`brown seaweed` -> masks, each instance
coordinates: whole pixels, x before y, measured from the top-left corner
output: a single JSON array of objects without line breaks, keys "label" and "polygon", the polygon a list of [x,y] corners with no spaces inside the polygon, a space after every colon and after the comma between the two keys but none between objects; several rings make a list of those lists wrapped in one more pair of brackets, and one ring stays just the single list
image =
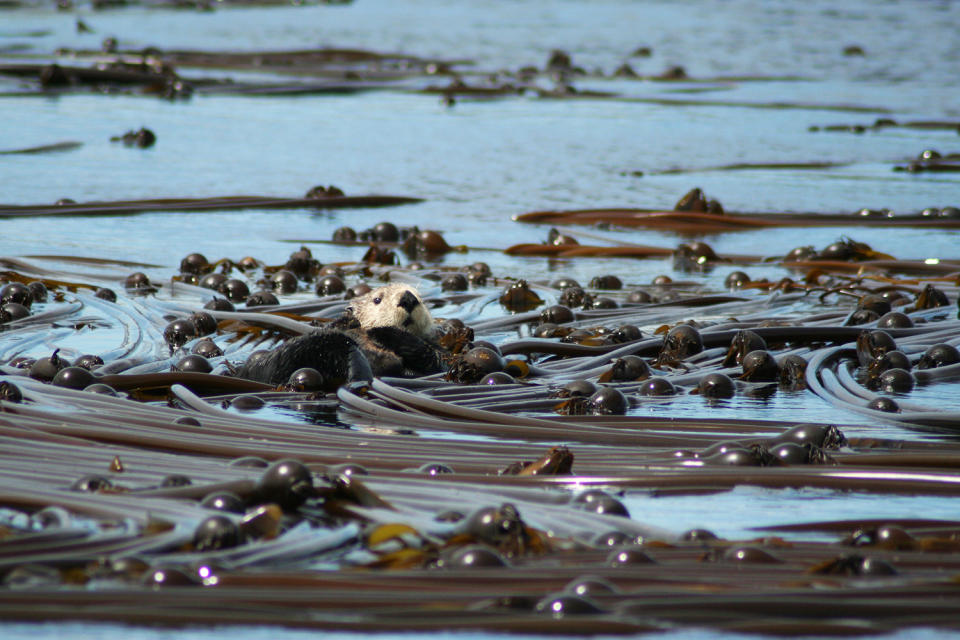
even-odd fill
[{"label": "brown seaweed", "polygon": [[786,212],[748,213],[726,212],[722,214],[684,211],[665,211],[650,209],[621,208],[617,209],[588,209],[564,211],[535,211],[514,216],[515,221],[529,223],[568,224],[593,225],[602,223],[625,227],[641,227],[661,229],[682,233],[713,233],[756,230],[783,227],[840,226],[942,228],[960,228],[960,219],[936,216],[925,216],[919,213],[890,216],[864,216],[857,214],[823,213],[792,213]]},{"label": "brown seaweed", "polygon": [[80,148],[84,143],[75,141],[65,141],[19,149],[7,150],[0,150],[0,155],[28,155],[69,151]]},{"label": "brown seaweed", "polygon": [[290,198],[263,196],[241,196],[237,195],[203,198],[166,198],[83,203],[65,202],[52,205],[0,205],[0,217],[71,215],[125,215],[149,212],[185,212],[251,209],[281,209],[304,208],[316,209],[391,206],[421,202],[419,198],[381,195]]}]

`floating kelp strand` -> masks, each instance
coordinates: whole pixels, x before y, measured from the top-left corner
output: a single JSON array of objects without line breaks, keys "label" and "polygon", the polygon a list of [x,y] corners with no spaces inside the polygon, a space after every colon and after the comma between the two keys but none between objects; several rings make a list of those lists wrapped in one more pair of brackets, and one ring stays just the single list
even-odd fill
[{"label": "floating kelp strand", "polygon": [[68,435],[94,441],[115,444],[135,445],[141,448],[151,448],[161,451],[178,451],[189,454],[230,458],[267,453],[277,458],[301,455],[303,451],[295,446],[294,438],[289,438],[290,443],[283,443],[281,438],[272,443],[261,431],[259,444],[251,444],[249,429],[230,438],[228,430],[206,429],[200,430],[185,428],[178,429],[170,428],[159,429],[156,422],[139,423],[131,416],[120,422],[106,422],[95,417],[84,419],[78,417],[66,424],[59,417],[47,419],[47,413],[25,406],[18,408],[17,414],[34,419],[33,426],[46,432]]},{"label": "floating kelp strand", "polygon": [[960,377],[960,364],[954,364],[923,370],[917,370],[912,372],[918,383],[919,384],[927,384],[943,380],[954,380]]},{"label": "floating kelp strand", "polygon": [[167,283],[168,287],[166,290],[170,296],[170,300],[160,299],[156,301],[158,305],[170,311],[178,311],[184,313],[191,313],[196,310],[196,303],[177,302],[181,296],[193,299],[198,299],[207,302],[217,297],[224,297],[215,290],[184,282],[179,280],[172,279]]},{"label": "floating kelp strand", "polygon": [[255,82],[251,81],[213,82],[198,84],[193,80],[193,92],[200,95],[231,95],[277,97],[312,95],[329,95],[338,96],[349,95],[367,91],[380,91],[398,88],[395,83],[387,82],[397,76],[385,76],[378,79],[345,82],[341,79],[315,82],[302,80],[282,82]]},{"label": "floating kelp strand", "polygon": [[411,390],[432,390],[440,394],[445,389],[456,390],[462,386],[441,379],[435,376],[431,379],[430,377],[412,378],[401,378],[388,376],[384,376],[380,379],[386,384],[396,387]]},{"label": "floating kelp strand", "polygon": [[876,527],[888,524],[911,530],[915,529],[926,532],[933,532],[941,530],[952,530],[960,525],[958,521],[915,518],[886,518],[878,520],[868,519],[834,520],[763,526],[751,528],[757,531],[786,532],[794,531],[803,532],[825,532],[841,534],[870,527]]},{"label": "floating kelp strand", "polygon": [[180,538],[166,537],[162,544],[157,544],[162,540],[158,537],[147,544],[134,533],[124,535],[108,534],[104,535],[90,536],[82,542],[73,544],[64,544],[55,551],[49,546],[40,549],[15,553],[9,558],[0,557],[0,568],[8,570],[30,563],[54,566],[61,565],[65,569],[86,565],[110,554],[125,554],[162,550],[179,542]]},{"label": "floating kelp strand", "polygon": [[464,407],[459,407],[435,400],[419,394],[415,394],[388,386],[375,378],[371,384],[372,389],[384,397],[428,411],[441,414],[448,413],[455,416],[481,421],[496,423],[503,421],[511,424],[531,427],[554,428],[554,424],[548,421],[534,418],[519,418],[515,416],[508,417],[498,413],[474,410]]},{"label": "floating kelp strand", "polygon": [[543,398],[539,399],[530,399],[522,400],[518,399],[502,400],[498,401],[494,400],[490,400],[486,402],[476,402],[469,405],[472,408],[486,411],[510,413],[525,412],[549,412],[561,401],[555,398]]},{"label": "floating kelp strand", "polygon": [[531,478],[484,476],[483,482],[513,486],[533,485],[551,485],[577,487],[606,486],[623,489],[627,488],[697,486],[731,487],[741,484],[773,488],[784,488],[794,486],[808,486],[848,490],[860,480],[859,490],[884,493],[901,493],[909,495],[918,492],[957,495],[960,481],[955,473],[896,469],[842,470],[820,467],[778,467],[763,469],[736,467],[727,469],[720,467],[701,468],[695,473],[679,470],[675,467],[646,465],[644,474],[617,477],[607,476],[542,476]]},{"label": "floating kelp strand", "polygon": [[[925,325],[925,331],[905,335],[903,334],[890,334],[895,337],[899,344],[908,345],[914,344],[926,346],[938,342],[956,342],[960,328],[960,322],[950,319],[948,320],[939,320]],[[884,331],[890,332],[890,328],[884,328]]]},{"label": "floating kelp strand", "polygon": [[[35,468],[40,459],[39,454],[70,454],[75,457],[76,470],[65,468],[60,471],[61,477],[47,479],[64,490],[83,473],[107,474],[112,456],[123,456],[128,467],[122,476],[113,476],[120,484],[131,483],[135,489],[138,482],[153,482],[155,487],[162,478],[156,466],[158,461],[167,464],[168,468],[193,475],[200,482],[212,482],[222,480],[223,474],[236,476],[236,472],[212,468],[186,456],[176,457],[164,452],[175,448],[167,445],[179,441],[181,450],[190,453],[209,450],[202,445],[216,442],[216,438],[204,433],[172,432],[167,437],[141,425],[133,426],[128,422],[108,423],[78,420],[78,424],[68,425],[52,420],[44,420],[43,415],[35,412],[24,412],[34,429],[48,433],[69,435],[72,439],[55,443],[50,441],[35,454],[25,451],[21,455],[22,460],[33,460],[26,466]],[[147,447],[154,445],[157,450],[149,453],[136,455],[119,447],[137,443],[139,439]],[[97,453],[85,456],[81,449],[91,449],[90,442],[106,443],[96,449]],[[226,446],[222,455],[229,455],[234,452]],[[10,461],[11,467],[21,464]],[[185,445],[195,445],[194,450]]]},{"label": "floating kelp strand", "polygon": [[[5,458],[6,468],[2,474],[3,485],[11,489],[18,478],[29,472],[46,456],[68,453],[72,460],[71,464],[60,469],[56,475],[51,474],[42,484],[50,485],[51,490],[66,491],[75,480],[86,475],[99,474],[112,480],[123,489],[116,489],[115,493],[153,495],[176,498],[183,497],[201,498],[206,494],[224,487],[239,493],[237,486],[248,480],[239,480],[251,474],[235,467],[213,469],[214,465],[209,461],[201,466],[194,457],[137,453],[117,448],[102,447],[94,448],[76,438],[32,450],[10,446],[10,453]],[[195,495],[188,497],[187,492],[168,489],[158,489],[162,480],[172,472],[189,474],[196,480],[196,484],[191,486]],[[121,475],[106,471],[110,455],[116,457],[123,456],[127,467]],[[159,461],[166,465],[162,471],[156,468]],[[230,482],[224,481],[224,476],[236,478]],[[11,443],[10,439],[5,438],[5,443]],[[15,452],[19,459],[14,459]]]},{"label": "floating kelp strand", "polygon": [[546,492],[536,487],[511,486],[501,481],[481,489],[474,483],[443,478],[439,484],[434,479],[426,481],[396,477],[368,483],[376,490],[389,498],[391,503],[409,508],[423,510],[428,517],[449,505],[456,506],[456,501],[451,499],[450,488],[459,492],[481,491],[482,503],[495,504],[510,502],[514,504],[526,522],[535,527],[552,531],[556,537],[572,537],[581,531],[591,531],[606,527],[623,530],[632,534],[666,541],[675,539],[677,533],[617,516],[600,514],[565,508],[572,496],[564,492]]},{"label": "floating kelp strand", "polygon": [[842,373],[844,368],[839,368],[835,371],[827,370],[822,373],[825,387],[836,394],[841,402],[846,401],[849,409],[868,415],[879,416],[886,420],[910,424],[945,427],[954,432],[960,427],[960,410],[941,410],[928,407],[921,404],[898,398],[897,403],[900,409],[897,413],[878,412],[868,405],[864,407],[864,401],[869,402],[883,396],[864,390],[848,373]]},{"label": "floating kelp strand", "polygon": [[[537,483],[552,485],[605,486],[620,489],[687,486],[731,487],[745,485],[770,488],[797,488],[804,487],[911,495],[960,495],[960,477],[956,473],[881,469],[834,470],[808,466],[804,467],[733,467],[725,469],[719,467],[701,468],[694,479],[689,473],[661,470],[655,474],[613,477],[577,477],[569,479],[558,476],[538,476]],[[515,483],[527,483],[527,479],[516,478]]]},{"label": "floating kelp strand", "polygon": [[381,405],[382,407],[415,415],[426,416],[431,415],[426,412],[416,407],[402,401],[394,397],[388,397],[371,389],[366,392],[366,397],[370,399],[372,403]]},{"label": "floating kelp strand", "polygon": [[94,532],[89,530],[60,532],[61,538],[51,544],[42,540],[31,540],[36,534],[15,538],[0,545],[0,567],[8,568],[29,562],[42,563],[68,563],[75,566],[94,559],[99,555],[120,551],[128,552],[132,550],[145,551],[165,549],[176,544],[181,537],[180,534],[155,535],[150,538],[141,538],[140,526],[135,525],[132,517],[114,521]]},{"label": "floating kelp strand", "polygon": [[[603,362],[598,364],[593,360],[595,366],[588,368],[577,367],[575,371],[577,379],[589,379],[598,377],[609,371],[611,366],[609,362]],[[552,372],[555,377],[562,377],[573,373],[574,369],[568,369],[561,371],[554,369]]]},{"label": "floating kelp strand", "polygon": [[75,291],[77,287],[84,287],[93,288],[92,285],[55,280],[50,280],[51,276],[66,275],[52,270],[42,268],[17,258],[3,256],[0,260],[0,264],[5,270],[0,275],[11,281],[16,281],[26,283],[30,281],[23,273],[32,274],[30,279],[41,279],[48,288],[62,286]]},{"label": "floating kelp strand", "polygon": [[[924,408],[908,404],[903,409],[914,409],[897,413],[886,413],[865,407],[865,398],[858,394],[852,393],[840,383],[834,371],[828,368],[821,368],[818,374],[823,380],[823,386],[817,385],[819,390],[814,392],[834,404],[855,412],[873,416],[881,417],[885,420],[908,424],[942,428],[954,431],[960,427],[960,411],[931,411]],[[877,395],[868,393],[871,398]]]},{"label": "floating kelp strand", "polygon": [[245,379],[219,375],[187,372],[160,372],[145,374],[122,374],[104,375],[99,380],[119,390],[167,389],[173,385],[178,384],[196,389],[201,393],[212,395],[227,392],[261,391],[273,389],[270,385]]},{"label": "floating kelp strand", "polygon": [[691,446],[698,447],[706,443],[715,443],[718,433],[727,438],[754,437],[761,433],[771,437],[778,435],[786,425],[780,421],[750,420],[737,420],[710,418],[694,419],[670,418],[655,416],[645,416],[641,418],[629,416],[603,415],[601,416],[579,416],[575,417],[559,416],[553,419],[559,424],[567,424],[581,428],[600,425],[641,433],[647,431],[656,432],[667,435],[678,434],[678,440],[673,444],[665,444],[665,446]]},{"label": "floating kelp strand", "polygon": [[[46,457],[53,455],[69,456],[70,462],[35,484],[39,486],[45,484],[54,489],[66,491],[71,488],[75,480],[86,475],[96,474],[115,481],[124,487],[123,491],[138,488],[138,485],[157,486],[162,478],[161,473],[155,466],[158,457],[163,457],[173,471],[193,473],[197,468],[197,462],[186,457],[162,456],[107,447],[91,447],[89,441],[75,437],[39,437],[23,430],[17,431],[4,429],[3,439],[8,451],[4,458],[7,468],[3,471],[4,483],[8,486],[12,486]],[[122,456],[127,462],[123,472],[110,470],[111,460]],[[42,441],[42,444],[29,447],[17,444],[17,438],[23,439],[34,435],[32,441]],[[213,479],[220,474],[206,472]],[[42,429],[42,423],[36,422]]]},{"label": "floating kelp strand", "polygon": [[826,390],[832,393],[834,398],[838,403],[843,404],[851,405],[855,407],[864,406],[876,395],[859,386],[850,377],[849,380],[855,384],[846,386],[837,376],[836,372],[845,370],[845,366],[839,365],[836,370],[830,369],[820,371],[820,375]]},{"label": "floating kelp strand", "polygon": [[524,256],[544,256],[568,258],[572,257],[589,256],[646,258],[663,258],[672,255],[673,250],[665,248],[622,243],[617,247],[562,244],[523,243],[511,246],[504,250],[505,255]]},{"label": "floating kelp strand", "polygon": [[373,195],[369,196],[342,196],[319,199],[315,198],[283,198],[264,196],[226,196],[206,198],[165,198],[142,200],[127,200],[108,202],[74,203],[61,205],[0,205],[0,217],[63,215],[126,215],[150,212],[168,213],[249,209],[269,209],[367,207],[388,206],[421,202],[418,198]]},{"label": "floating kelp strand", "polygon": [[56,544],[64,543],[65,546],[79,539],[85,538],[91,535],[91,530],[80,528],[58,528],[37,532],[21,533],[12,538],[8,538],[0,542],[0,558],[8,557],[12,555],[27,554],[34,550]]},{"label": "floating kelp strand", "polygon": [[[581,439],[588,436],[591,431],[599,435],[603,430],[587,430],[587,426],[592,424],[603,425],[607,423],[632,427],[633,434],[624,433],[617,431],[605,431],[609,433],[618,433],[624,436],[631,436],[637,444],[646,439],[634,431],[645,428],[652,423],[659,426],[651,428],[681,428],[685,425],[701,424],[698,422],[685,422],[674,419],[661,420],[656,418],[650,419],[625,418],[621,420],[614,420],[615,417],[594,418],[589,416],[579,416],[575,418],[552,418],[548,420],[537,420],[538,424],[545,422],[557,426],[569,424],[571,429],[565,432],[564,440]],[[483,417],[489,417],[493,412],[478,411],[469,415]],[[647,442],[647,446],[654,446],[664,439],[658,437]],[[505,413],[499,417],[500,423],[509,418]],[[663,446],[680,446],[679,441],[675,441]],[[476,425],[477,431],[489,428],[481,424]],[[760,423],[766,425],[760,429],[771,429],[771,423]],[[716,424],[730,424],[728,421]],[[512,418],[511,422],[517,422],[516,418]],[[689,443],[689,438],[683,442]]]},{"label": "floating kelp strand", "polygon": [[[794,343],[812,341],[847,341],[855,338],[863,328],[828,326],[821,327],[790,326],[786,327],[755,327],[751,329],[769,341],[789,341]],[[650,338],[623,345],[613,345],[601,347],[588,347],[547,342],[541,348],[543,352],[564,355],[585,355],[597,353],[603,353],[611,359],[628,355],[655,355],[662,343],[662,338]],[[737,332],[732,330],[714,331],[706,329],[702,334],[706,347],[726,347]],[[528,339],[503,345],[500,350],[506,355],[515,352],[517,343],[527,349],[541,345],[544,341]],[[924,329],[913,328],[892,330],[897,338],[935,331],[937,327],[928,327]],[[572,368],[570,361],[566,361],[565,366],[559,363],[542,363],[542,367],[547,369]],[[580,367],[579,362],[573,366]]]},{"label": "floating kelp strand", "polygon": [[[6,343],[0,350],[0,360],[8,361],[19,355],[35,350],[41,345],[48,353],[55,348],[50,346],[74,334],[74,329],[66,329],[49,330],[38,335],[26,336],[18,340],[12,340]],[[28,371],[12,369],[8,367],[3,367],[11,375],[26,375]]]},{"label": "floating kelp strand", "polygon": [[546,387],[539,387],[531,390],[517,385],[493,385],[490,390],[497,389],[495,393],[483,393],[482,391],[474,393],[458,394],[427,394],[453,404],[469,406],[491,402],[518,402],[543,398],[546,391]]},{"label": "floating kelp strand", "polygon": [[183,355],[178,355],[167,358],[143,363],[124,369],[122,375],[146,375],[170,371],[171,369]]},{"label": "floating kelp strand", "polygon": [[804,260],[792,261],[786,260],[781,263],[786,268],[806,270],[820,268],[833,272],[862,274],[872,272],[886,274],[891,273],[921,276],[933,274],[947,275],[957,273],[958,265],[951,261],[939,261],[935,263],[930,263],[924,260],[911,260],[907,259],[895,260],[874,259],[857,262],[844,262],[829,260],[818,260],[814,261]]},{"label": "floating kelp strand", "polygon": [[892,113],[888,108],[876,106],[845,104],[829,104],[794,102],[787,103],[781,102],[728,101],[693,99],[639,97],[630,96],[630,97],[617,98],[622,101],[676,107],[725,107],[768,110],[843,111],[854,113]]},{"label": "floating kelp strand", "polygon": [[889,118],[877,119],[873,124],[859,125],[837,125],[811,126],[810,131],[817,131],[821,129],[828,131],[846,131],[856,133],[861,133],[867,129],[875,129],[880,130],[890,127],[894,128],[899,127],[926,130],[933,130],[942,129],[954,131],[960,128],[960,122],[923,120],[917,121],[897,122]]},{"label": "floating kelp strand", "polygon": [[681,233],[716,233],[758,230],[777,227],[815,227],[819,226],[949,228],[960,226],[960,221],[948,218],[917,215],[909,215],[889,217],[867,217],[850,214],[769,212],[765,213],[727,212],[720,214],[649,209],[613,208],[561,211],[536,211],[513,216],[514,220],[519,222],[568,225],[593,225],[604,223],[621,227],[646,227]]},{"label": "floating kelp strand", "polygon": [[[858,399],[868,403],[879,395],[870,391],[862,386],[852,375],[852,364],[845,365],[839,364],[834,371],[835,381],[848,395],[848,401],[856,405]],[[931,410],[920,406],[915,403],[907,403],[900,400],[898,403],[902,410],[920,411]],[[830,391],[834,391],[836,387],[831,385]]]},{"label": "floating kelp strand", "polygon": [[[164,49],[157,49],[150,56],[178,66],[205,68],[251,69],[257,71],[264,69],[273,69],[285,72],[309,73],[319,68],[333,67],[340,71],[344,65],[357,65],[365,69],[369,65],[388,65],[392,68],[405,68],[418,74],[431,65],[444,70],[453,65],[471,65],[471,60],[448,60],[425,58],[399,53],[390,53],[344,48],[310,49],[282,51],[271,50],[263,51],[215,51]],[[133,50],[119,50],[115,55],[132,63],[142,62],[144,52]],[[69,50],[71,57],[92,56],[98,60],[103,56],[103,52],[91,50]]]},{"label": "floating kelp strand", "polygon": [[[500,346],[502,355],[506,355],[537,353],[565,356],[594,356],[614,358],[624,355],[634,355],[641,352],[643,348],[652,348],[655,344],[658,348],[662,341],[660,338],[652,339],[646,339],[625,344],[614,344],[599,346],[590,346],[559,342],[549,339],[527,338],[509,342]],[[546,368],[557,368],[555,363],[543,363],[539,366]],[[571,366],[571,362],[567,361],[565,366]]]},{"label": "floating kelp strand", "polygon": [[847,343],[845,346],[822,349],[814,353],[808,361],[806,373],[806,381],[809,389],[819,396],[829,400],[831,396],[826,392],[817,376],[824,370],[831,366],[833,362],[843,358],[851,358],[856,357],[856,352],[853,343]]},{"label": "floating kelp strand", "polygon": [[726,353],[726,349],[722,347],[716,347],[714,348],[706,349],[700,353],[692,355],[685,359],[684,361],[689,364],[698,365],[702,367],[709,366],[710,361],[715,361],[722,358]]},{"label": "floating kelp strand", "polygon": [[342,300],[331,301],[329,298],[313,302],[304,302],[275,305],[264,305],[258,309],[257,313],[268,313],[279,316],[302,317],[310,316],[316,318],[335,318],[344,312],[349,302]]},{"label": "floating kelp strand", "polygon": [[960,457],[953,453],[926,452],[922,454],[913,455],[899,452],[894,454],[888,453],[875,453],[851,455],[836,454],[835,458],[844,465],[859,467],[873,467],[896,468],[905,467],[914,469],[929,468],[940,469],[960,466]]},{"label": "floating kelp strand", "polygon": [[[70,620],[102,621],[108,617],[121,622],[169,626],[192,625],[221,625],[279,626],[309,629],[363,632],[440,632],[451,627],[501,633],[627,634],[660,629],[656,624],[593,616],[561,620],[528,613],[506,613],[499,611],[470,611],[465,604],[437,606],[452,599],[449,595],[428,599],[429,608],[392,607],[366,610],[365,614],[343,615],[344,606],[370,598],[353,593],[349,599],[341,596],[325,608],[322,601],[315,601],[309,607],[299,603],[297,608],[251,604],[241,610],[227,612],[233,603],[248,593],[218,588],[202,591],[204,597],[188,596],[177,589],[168,589],[161,594],[135,591],[131,592],[104,590],[86,597],[79,594],[58,597],[54,592],[44,592],[44,601],[30,601],[11,593],[0,596],[0,614],[9,619],[47,621]],[[135,616],[129,612],[140,608],[150,602],[149,613],[140,612]],[[288,603],[297,591],[291,590],[281,600]],[[217,591],[216,600],[211,601],[205,591]],[[103,598],[110,598],[111,605],[104,604]],[[389,593],[381,597],[392,602]],[[48,599],[58,605],[44,604]],[[490,598],[496,594],[484,593]]]},{"label": "floating kelp strand", "polygon": [[144,537],[132,533],[125,537],[103,540],[95,538],[83,544],[44,553],[40,552],[0,561],[0,568],[9,569],[29,562],[52,565],[63,565],[68,568],[93,564],[106,557],[113,555],[120,557],[163,552],[181,545],[189,541],[190,537],[185,525],[181,531],[176,527],[171,531]]},{"label": "floating kelp strand", "polygon": [[40,487],[31,488],[25,484],[18,484],[6,479],[0,489],[0,498],[8,505],[38,509],[51,504],[57,505],[71,512],[82,514],[116,523],[133,522],[140,526],[146,526],[155,518],[162,518],[173,523],[181,521],[187,525],[194,523],[206,515],[205,510],[181,501],[157,499],[147,502],[140,498],[129,494],[115,493],[108,496]]},{"label": "floating kelp strand", "polygon": [[[524,323],[536,321],[540,316],[540,310],[517,313],[499,318],[479,321],[472,324],[472,328],[478,333],[486,333],[515,327]],[[487,304],[491,303],[498,298],[494,297]]]},{"label": "floating kelp strand", "polygon": [[319,529],[311,527],[304,522],[285,531],[275,539],[269,540],[262,539],[223,550],[164,554],[164,562],[174,565],[195,565],[199,563],[207,563],[215,566],[218,571],[235,571],[243,568],[254,567],[269,563],[274,567],[299,564],[311,560],[322,560],[324,553],[337,551],[338,556],[342,554],[342,548],[359,537],[360,529],[356,524],[346,524],[340,527]]},{"label": "floating kelp strand", "polygon": [[535,419],[501,415],[495,422],[489,423],[452,419],[463,413],[476,416],[477,411],[444,404],[438,418],[431,415],[417,415],[380,406],[349,393],[342,389],[337,394],[345,406],[355,411],[400,425],[421,429],[429,429],[442,432],[481,434],[487,437],[512,439],[516,441],[537,442],[573,441],[610,443],[615,442],[639,444],[645,440],[634,435],[611,432],[602,434],[595,431],[588,433],[576,433],[547,422],[543,425],[534,426],[527,423]]},{"label": "floating kelp strand", "polygon": [[303,335],[316,330],[316,328],[298,321],[290,319],[284,316],[270,313],[248,312],[235,312],[207,310],[216,320],[233,320],[248,323],[257,326],[262,326],[281,329],[297,335]]},{"label": "floating kelp strand", "polygon": [[[326,395],[321,398],[313,398],[309,393],[290,391],[285,391],[273,389],[265,390],[261,390],[254,392],[250,390],[241,394],[234,390],[220,395],[213,395],[205,396],[204,400],[209,403],[228,403],[240,395],[254,395],[268,403],[276,403],[280,404],[297,402],[301,401],[307,403],[312,402],[323,403],[331,400],[333,396]],[[291,428],[298,425],[291,424]],[[304,424],[300,426],[307,428]]]},{"label": "floating kelp strand", "polygon": [[38,254],[29,254],[23,257],[38,260],[46,260],[71,264],[88,264],[106,266],[115,266],[133,269],[159,269],[164,268],[163,265],[108,258],[68,255]]},{"label": "floating kelp strand", "polygon": [[[138,442],[142,446],[149,446],[153,440],[163,449],[180,449],[197,453],[210,451],[219,456],[236,456],[270,450],[272,456],[296,455],[295,450],[288,447],[273,449],[278,445],[265,442],[262,437],[270,432],[272,441],[298,443],[303,447],[327,444],[333,448],[325,459],[336,460],[332,452],[356,440],[356,436],[339,432],[318,432],[305,427],[228,414],[218,418],[204,418],[202,429],[174,424],[170,421],[170,409],[154,408],[157,419],[147,420],[134,418],[134,411],[116,426],[126,425],[126,428],[113,432],[110,427],[91,430],[90,425],[103,422],[102,418],[92,416],[87,421],[77,417],[74,422],[76,428],[68,427],[53,419],[41,428],[49,431],[91,436],[99,440],[107,437],[116,442]],[[70,392],[73,397],[97,408],[97,416],[109,409],[111,415],[118,412],[109,405],[142,407],[149,412],[152,407],[119,399],[106,400],[79,392]],[[144,439],[131,425],[137,423],[171,432],[168,438],[160,437],[158,431],[144,431],[144,435],[152,432],[153,437]],[[436,442],[429,446],[455,450],[458,446],[450,442]],[[374,449],[384,452],[389,438],[380,436]],[[44,411],[34,412],[22,411],[21,415],[33,415],[39,418],[47,415]],[[260,444],[249,444],[249,437],[254,434],[260,435]],[[222,443],[221,450],[211,450],[207,444]],[[239,448],[231,442],[244,443],[245,448]],[[410,449],[412,443],[399,446]],[[411,442],[403,437],[398,442]],[[474,445],[482,448],[489,445]],[[302,454],[310,449],[301,449]],[[236,441],[230,440],[232,434]]]},{"label": "floating kelp strand", "polygon": [[[151,342],[163,342],[158,338],[163,338],[164,328],[169,324],[169,317],[165,314],[163,309],[156,305],[152,296],[139,296],[130,298],[126,301],[130,306],[134,314],[141,317],[146,320],[151,328],[149,336],[157,338]],[[157,349],[161,352],[164,351],[161,347]]]},{"label": "floating kelp strand", "polygon": [[[630,355],[652,357],[658,354],[663,343],[663,337],[658,336],[625,343],[606,345],[599,347],[580,345],[568,345],[564,343],[553,343],[560,345],[578,347],[570,350],[559,348],[554,349],[546,348],[542,352],[554,355],[572,356],[564,359],[543,362],[538,365],[542,368],[548,370],[555,375],[562,375],[569,372],[592,369],[610,364],[618,358]],[[510,352],[512,345],[508,344],[502,347],[502,351]],[[527,342],[519,341],[522,345],[526,346]]]},{"label": "floating kelp strand", "polygon": [[[444,385],[425,389],[422,393],[449,401],[473,398],[486,398],[506,395],[512,397],[517,397],[525,395],[539,395],[537,389],[530,389],[528,385],[517,384],[499,385],[473,384],[462,384],[449,383]],[[381,378],[384,383],[396,387],[405,388],[402,382],[395,378],[391,379]]]},{"label": "floating kelp strand", "polygon": [[173,384],[170,388],[170,393],[188,407],[205,415],[222,416],[233,416],[230,412],[211,405],[198,396],[194,394],[185,386],[178,384]]},{"label": "floating kelp strand", "polygon": [[79,148],[83,146],[83,142],[73,141],[63,141],[61,142],[18,149],[8,150],[0,150],[0,155],[28,155],[48,153],[71,151]]},{"label": "floating kelp strand", "polygon": [[29,329],[34,325],[45,324],[53,324],[75,314],[80,313],[83,309],[83,303],[77,300],[68,300],[61,303],[55,303],[51,308],[39,313],[35,313],[27,317],[15,320],[5,323],[0,326],[4,332],[11,332]]},{"label": "floating kelp strand", "polygon": [[[890,630],[916,616],[943,616],[948,610],[947,603],[931,604],[925,596],[906,597],[901,592],[895,597],[883,597],[883,609],[878,598],[868,600],[851,595],[831,601],[808,598],[795,593],[770,595],[758,590],[735,598],[693,595],[688,600],[677,597],[653,602],[636,599],[621,608],[621,613],[642,619],[646,616],[675,621],[695,619],[701,624],[720,625],[726,629],[744,632],[798,633],[804,635],[855,633],[857,628],[863,629],[862,620],[869,619],[874,630]],[[742,616],[763,616],[763,622],[745,622]],[[811,607],[815,607],[819,615],[813,620],[809,620]],[[896,625],[888,628],[885,623]],[[871,589],[871,596],[876,595]]]},{"label": "floating kelp strand", "polygon": [[752,163],[739,163],[693,168],[675,168],[644,171],[649,175],[666,175],[711,172],[736,171],[765,170],[809,170],[828,169],[849,166],[855,163],[849,162],[828,162],[812,161],[814,162]]},{"label": "floating kelp strand", "polygon": [[[476,299],[462,305],[456,312],[456,316],[479,332],[485,332],[504,329],[515,325],[515,319],[508,322],[503,319],[495,319],[475,320],[484,315],[484,310],[499,299],[500,294],[479,295]],[[531,318],[538,317],[538,313],[528,312]],[[484,328],[484,322],[491,322],[488,328]],[[526,317],[526,314],[520,312],[519,316]],[[476,328],[479,324],[481,328]]]}]

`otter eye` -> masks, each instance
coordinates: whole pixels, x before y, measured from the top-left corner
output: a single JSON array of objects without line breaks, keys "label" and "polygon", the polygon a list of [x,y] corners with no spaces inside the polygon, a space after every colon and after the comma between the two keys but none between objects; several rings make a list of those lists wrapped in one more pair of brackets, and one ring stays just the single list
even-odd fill
[{"label": "otter eye", "polygon": [[373,299],[374,304],[380,304],[382,301],[382,297],[378,297],[380,296],[377,297]]}]

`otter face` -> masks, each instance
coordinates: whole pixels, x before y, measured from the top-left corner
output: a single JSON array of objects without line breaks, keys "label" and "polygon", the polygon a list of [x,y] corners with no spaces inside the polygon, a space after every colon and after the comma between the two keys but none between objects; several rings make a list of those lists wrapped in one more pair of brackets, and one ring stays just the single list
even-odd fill
[{"label": "otter face", "polygon": [[417,335],[427,337],[432,333],[433,320],[416,289],[408,285],[400,284],[391,284],[372,291],[352,301],[348,308],[364,329],[392,326],[404,329]]}]

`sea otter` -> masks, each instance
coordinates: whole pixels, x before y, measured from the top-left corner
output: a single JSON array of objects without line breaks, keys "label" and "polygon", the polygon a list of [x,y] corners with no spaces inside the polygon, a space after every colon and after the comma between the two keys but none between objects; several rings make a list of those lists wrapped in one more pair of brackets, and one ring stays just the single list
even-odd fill
[{"label": "sea otter", "polygon": [[271,384],[283,384],[297,368],[313,367],[324,376],[325,387],[331,389],[350,381],[369,380],[374,376],[416,376],[439,372],[444,369],[442,350],[433,340],[434,321],[414,288],[402,284],[389,284],[352,300],[343,316],[323,330],[292,339],[271,351],[253,356],[239,369],[238,376]]}]

